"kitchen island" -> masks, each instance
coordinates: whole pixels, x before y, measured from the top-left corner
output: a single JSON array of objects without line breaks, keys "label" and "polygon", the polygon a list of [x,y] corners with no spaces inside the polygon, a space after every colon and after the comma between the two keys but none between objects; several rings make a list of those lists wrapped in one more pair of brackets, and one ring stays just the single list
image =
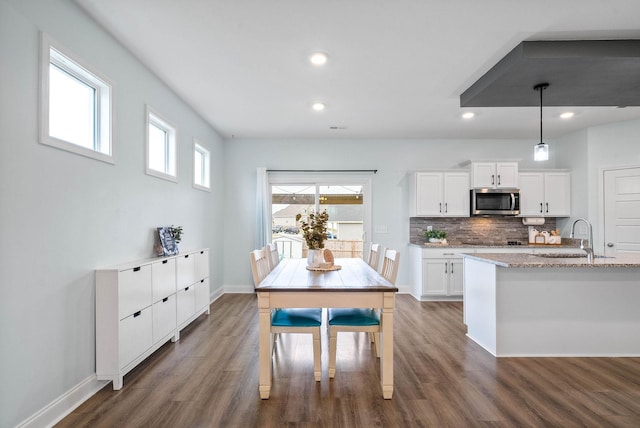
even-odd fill
[{"label": "kitchen island", "polygon": [[477,254],[464,254],[464,318],[468,328],[467,335],[495,356],[640,356],[640,255],[626,254],[611,258],[596,257],[591,265],[582,254],[522,254]]}]

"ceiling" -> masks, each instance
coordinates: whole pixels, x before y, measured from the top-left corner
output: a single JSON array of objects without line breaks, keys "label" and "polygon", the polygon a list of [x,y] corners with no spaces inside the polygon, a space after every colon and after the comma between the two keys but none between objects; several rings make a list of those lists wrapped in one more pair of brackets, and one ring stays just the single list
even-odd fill
[{"label": "ceiling", "polygon": [[[385,0],[106,0],[74,0],[226,138],[480,138],[539,138],[539,107],[460,107],[460,95],[523,41],[570,40],[640,39],[640,1],[636,0]],[[544,138],[555,138],[590,126],[640,118],[640,107],[549,107],[544,107]],[[310,64],[307,57],[316,50],[328,53],[329,62],[321,68]],[[317,101],[327,104],[323,112],[314,112],[310,106]],[[576,114],[571,120],[559,119],[560,113],[570,110]],[[465,110],[477,113],[471,121],[460,118]],[[551,80],[545,98],[555,89]]]}]

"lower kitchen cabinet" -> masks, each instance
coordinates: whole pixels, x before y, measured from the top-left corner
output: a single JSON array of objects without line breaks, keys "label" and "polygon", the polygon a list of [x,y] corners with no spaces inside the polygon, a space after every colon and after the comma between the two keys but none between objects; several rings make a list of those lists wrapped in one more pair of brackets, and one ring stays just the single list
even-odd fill
[{"label": "lower kitchen cabinet", "polygon": [[455,248],[444,250],[433,248],[414,248],[409,250],[412,267],[412,295],[421,300],[461,300],[463,295],[463,260],[459,253],[470,252],[463,248]]}]

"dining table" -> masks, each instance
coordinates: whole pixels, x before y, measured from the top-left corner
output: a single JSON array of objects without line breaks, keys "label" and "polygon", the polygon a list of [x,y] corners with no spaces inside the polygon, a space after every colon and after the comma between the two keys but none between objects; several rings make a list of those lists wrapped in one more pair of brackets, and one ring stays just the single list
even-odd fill
[{"label": "dining table", "polygon": [[309,267],[306,259],[282,259],[256,288],[259,312],[259,392],[262,399],[269,399],[271,387],[271,312],[277,308],[380,308],[380,383],[384,399],[392,399],[394,385],[393,372],[394,344],[393,339],[395,298],[398,288],[360,258],[336,258],[333,266],[322,269]]}]

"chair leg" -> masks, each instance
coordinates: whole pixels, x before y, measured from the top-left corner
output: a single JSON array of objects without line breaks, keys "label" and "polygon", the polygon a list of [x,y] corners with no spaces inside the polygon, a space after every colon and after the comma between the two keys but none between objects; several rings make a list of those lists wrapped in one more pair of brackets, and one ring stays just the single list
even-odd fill
[{"label": "chair leg", "polygon": [[375,337],[373,332],[369,332],[368,334],[370,342],[373,343],[375,343]]},{"label": "chair leg", "polygon": [[329,348],[329,378],[334,378],[335,374],[336,360],[337,333],[338,332],[330,327],[329,330],[330,339]]},{"label": "chair leg", "polygon": [[321,341],[319,328],[313,331],[312,336],[313,334],[313,344],[314,374],[315,379],[318,383],[321,379]]},{"label": "chair leg", "polygon": [[380,358],[380,343],[379,332],[374,332],[373,334],[375,350],[377,359],[378,358]]}]

